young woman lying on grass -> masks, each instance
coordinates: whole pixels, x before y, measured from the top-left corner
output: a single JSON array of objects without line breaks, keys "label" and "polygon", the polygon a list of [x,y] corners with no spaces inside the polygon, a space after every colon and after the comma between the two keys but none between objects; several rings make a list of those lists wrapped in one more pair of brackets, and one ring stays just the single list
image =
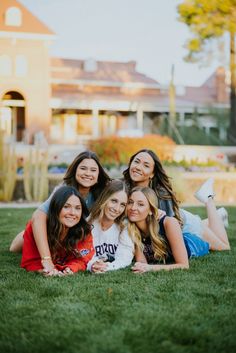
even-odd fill
[{"label": "young woman lying on grass", "polygon": [[[158,201],[155,193],[150,187],[136,187],[131,192],[127,207],[127,213],[129,221],[128,229],[131,236],[135,243],[135,258],[136,262],[132,268],[133,272],[137,273],[141,273],[149,271],[153,271],[179,269],[185,269],[189,268],[189,261],[188,259],[191,255],[191,247],[189,241],[189,237],[184,239],[181,228],[176,218],[165,216],[160,219],[158,217]],[[213,213],[213,199],[209,198],[208,203],[211,204],[212,212],[209,222],[213,221],[212,227],[214,227],[215,233],[207,233],[206,237],[202,239],[195,235],[190,238],[191,243],[195,242],[194,247],[195,249],[204,247],[206,254],[209,249],[214,250],[226,250],[230,249],[228,239],[222,220],[217,214],[216,209]]]},{"label": "young woman lying on grass", "polygon": [[[85,218],[88,212],[83,200],[75,188],[68,186],[63,186],[56,191],[53,195],[50,203],[47,221],[47,233],[48,241],[51,257],[50,259],[54,266],[54,271],[50,271],[50,275],[64,275],[73,274],[74,272],[86,270],[88,261],[93,257],[94,253],[91,231],[91,227],[87,222]],[[34,238],[31,221],[27,225],[23,235],[24,239],[22,255],[21,267],[29,271],[36,271],[43,272],[46,276],[48,271],[44,272],[44,262],[48,260],[48,256],[41,257]]]},{"label": "young woman lying on grass", "polygon": [[94,273],[100,273],[112,270],[123,268],[131,264],[134,254],[134,245],[128,233],[127,228],[124,223],[124,214],[128,198],[125,184],[119,180],[112,180],[106,187],[103,192],[97,200],[91,211],[89,222],[93,225],[92,231],[95,254],[93,258],[89,263],[87,269]]},{"label": "young woman lying on grass", "polygon": [[[163,167],[159,158],[152,150],[147,149],[143,149],[131,156],[127,169],[123,173],[124,179],[130,190],[136,186],[152,188],[156,194],[158,199],[158,205],[159,209],[165,212],[167,216],[175,217],[179,222],[182,227],[183,232],[198,234],[202,232],[203,227],[206,228],[209,224],[208,220],[202,221],[198,215],[195,215],[185,210],[180,208],[171,184],[170,180]],[[211,178],[205,182],[197,193],[195,193],[195,197],[200,201],[206,205],[207,201],[209,195],[214,196],[213,186],[214,180]],[[224,208],[220,208],[217,212],[218,214],[223,220],[226,227],[228,224],[228,216],[227,212]],[[208,216],[212,218],[212,204],[208,204],[206,208]],[[213,213],[215,208],[213,207]]]},{"label": "young woman lying on grass", "polygon": [[[102,167],[96,154],[90,151],[84,151],[77,156],[68,168],[63,180],[64,180],[63,184],[60,184],[55,190],[64,185],[74,186],[80,193],[86,203],[86,206],[90,209],[97,198],[110,180],[109,177]],[[33,213],[32,220],[32,225],[34,237],[41,257],[47,258],[44,263],[44,268],[49,271],[53,270],[54,266],[51,260],[51,256],[47,240],[47,235],[46,224],[50,201],[52,196],[52,195]],[[15,237],[10,246],[10,252],[21,252],[23,244],[23,231]]]}]

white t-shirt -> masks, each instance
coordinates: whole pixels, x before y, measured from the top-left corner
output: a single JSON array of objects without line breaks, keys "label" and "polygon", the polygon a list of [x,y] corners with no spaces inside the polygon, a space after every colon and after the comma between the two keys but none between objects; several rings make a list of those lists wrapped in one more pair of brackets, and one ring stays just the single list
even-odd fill
[{"label": "white t-shirt", "polygon": [[93,223],[92,236],[93,234],[93,243],[95,250],[95,254],[88,264],[87,269],[91,271],[91,267],[93,263],[102,258],[107,258],[107,270],[116,270],[130,265],[132,261],[134,254],[134,246],[133,242],[129,236],[126,226],[121,233],[119,227],[115,222],[111,227],[105,231],[103,231],[99,222],[96,219]]}]

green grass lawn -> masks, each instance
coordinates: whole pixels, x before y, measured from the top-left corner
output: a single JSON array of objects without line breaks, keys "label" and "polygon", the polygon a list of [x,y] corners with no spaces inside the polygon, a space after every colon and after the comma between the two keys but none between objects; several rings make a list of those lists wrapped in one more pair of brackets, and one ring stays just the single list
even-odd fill
[{"label": "green grass lawn", "polygon": [[[101,275],[92,275],[88,273],[80,273],[70,277],[60,278],[46,278],[34,273],[28,273],[19,267],[20,255],[8,253],[9,244],[17,232],[22,229],[32,213],[32,209],[0,209],[1,274],[0,325],[0,352],[57,353],[154,353],[205,352],[234,353],[236,348],[236,315],[235,310],[236,302],[235,289],[236,267],[235,257],[236,241],[236,208],[228,208],[230,223],[229,234],[232,250],[220,253],[216,252],[202,258],[191,260],[190,270],[177,270],[170,272],[148,273],[136,276],[127,269]],[[194,212],[204,216],[204,208],[194,208]]]}]

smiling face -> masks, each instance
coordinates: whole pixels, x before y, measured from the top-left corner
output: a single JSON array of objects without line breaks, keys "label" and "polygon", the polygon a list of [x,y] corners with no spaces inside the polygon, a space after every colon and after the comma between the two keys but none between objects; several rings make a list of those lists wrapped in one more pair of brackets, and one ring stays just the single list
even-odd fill
[{"label": "smiling face", "polygon": [[140,191],[134,191],[130,196],[128,201],[127,210],[127,214],[130,221],[134,223],[138,223],[145,222],[148,215],[152,213],[151,210],[150,205],[145,195]]},{"label": "smiling face", "polygon": [[76,225],[80,221],[82,213],[82,206],[80,200],[77,196],[73,195],[71,195],[67,200],[63,207],[62,208],[59,214],[59,220],[61,224],[68,228],[70,228]]},{"label": "smiling face", "polygon": [[108,198],[104,208],[104,216],[102,216],[106,218],[106,220],[113,221],[119,217],[124,211],[127,203],[127,196],[126,192],[122,190],[123,191],[116,192]]},{"label": "smiling face", "polygon": [[98,180],[99,172],[99,168],[95,160],[91,159],[85,158],[78,165],[76,170],[76,174],[75,178],[79,185],[85,188],[90,188],[96,184]]},{"label": "smiling face", "polygon": [[148,186],[149,184],[150,179],[152,179],[154,175],[154,168],[155,164],[154,161],[150,155],[146,152],[139,152],[134,158],[131,163],[129,168],[129,172],[131,180],[136,184],[134,185],[143,186]]}]

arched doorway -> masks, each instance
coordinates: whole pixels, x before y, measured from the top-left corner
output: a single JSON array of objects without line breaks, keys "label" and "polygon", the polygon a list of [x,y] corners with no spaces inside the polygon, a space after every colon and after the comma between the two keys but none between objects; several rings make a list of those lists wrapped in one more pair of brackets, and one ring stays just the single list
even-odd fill
[{"label": "arched doorway", "polygon": [[0,122],[0,128],[5,130],[7,134],[13,136],[15,141],[22,141],[24,137],[25,127],[25,101],[23,96],[19,93],[15,91],[7,91],[3,96],[1,101]]}]

